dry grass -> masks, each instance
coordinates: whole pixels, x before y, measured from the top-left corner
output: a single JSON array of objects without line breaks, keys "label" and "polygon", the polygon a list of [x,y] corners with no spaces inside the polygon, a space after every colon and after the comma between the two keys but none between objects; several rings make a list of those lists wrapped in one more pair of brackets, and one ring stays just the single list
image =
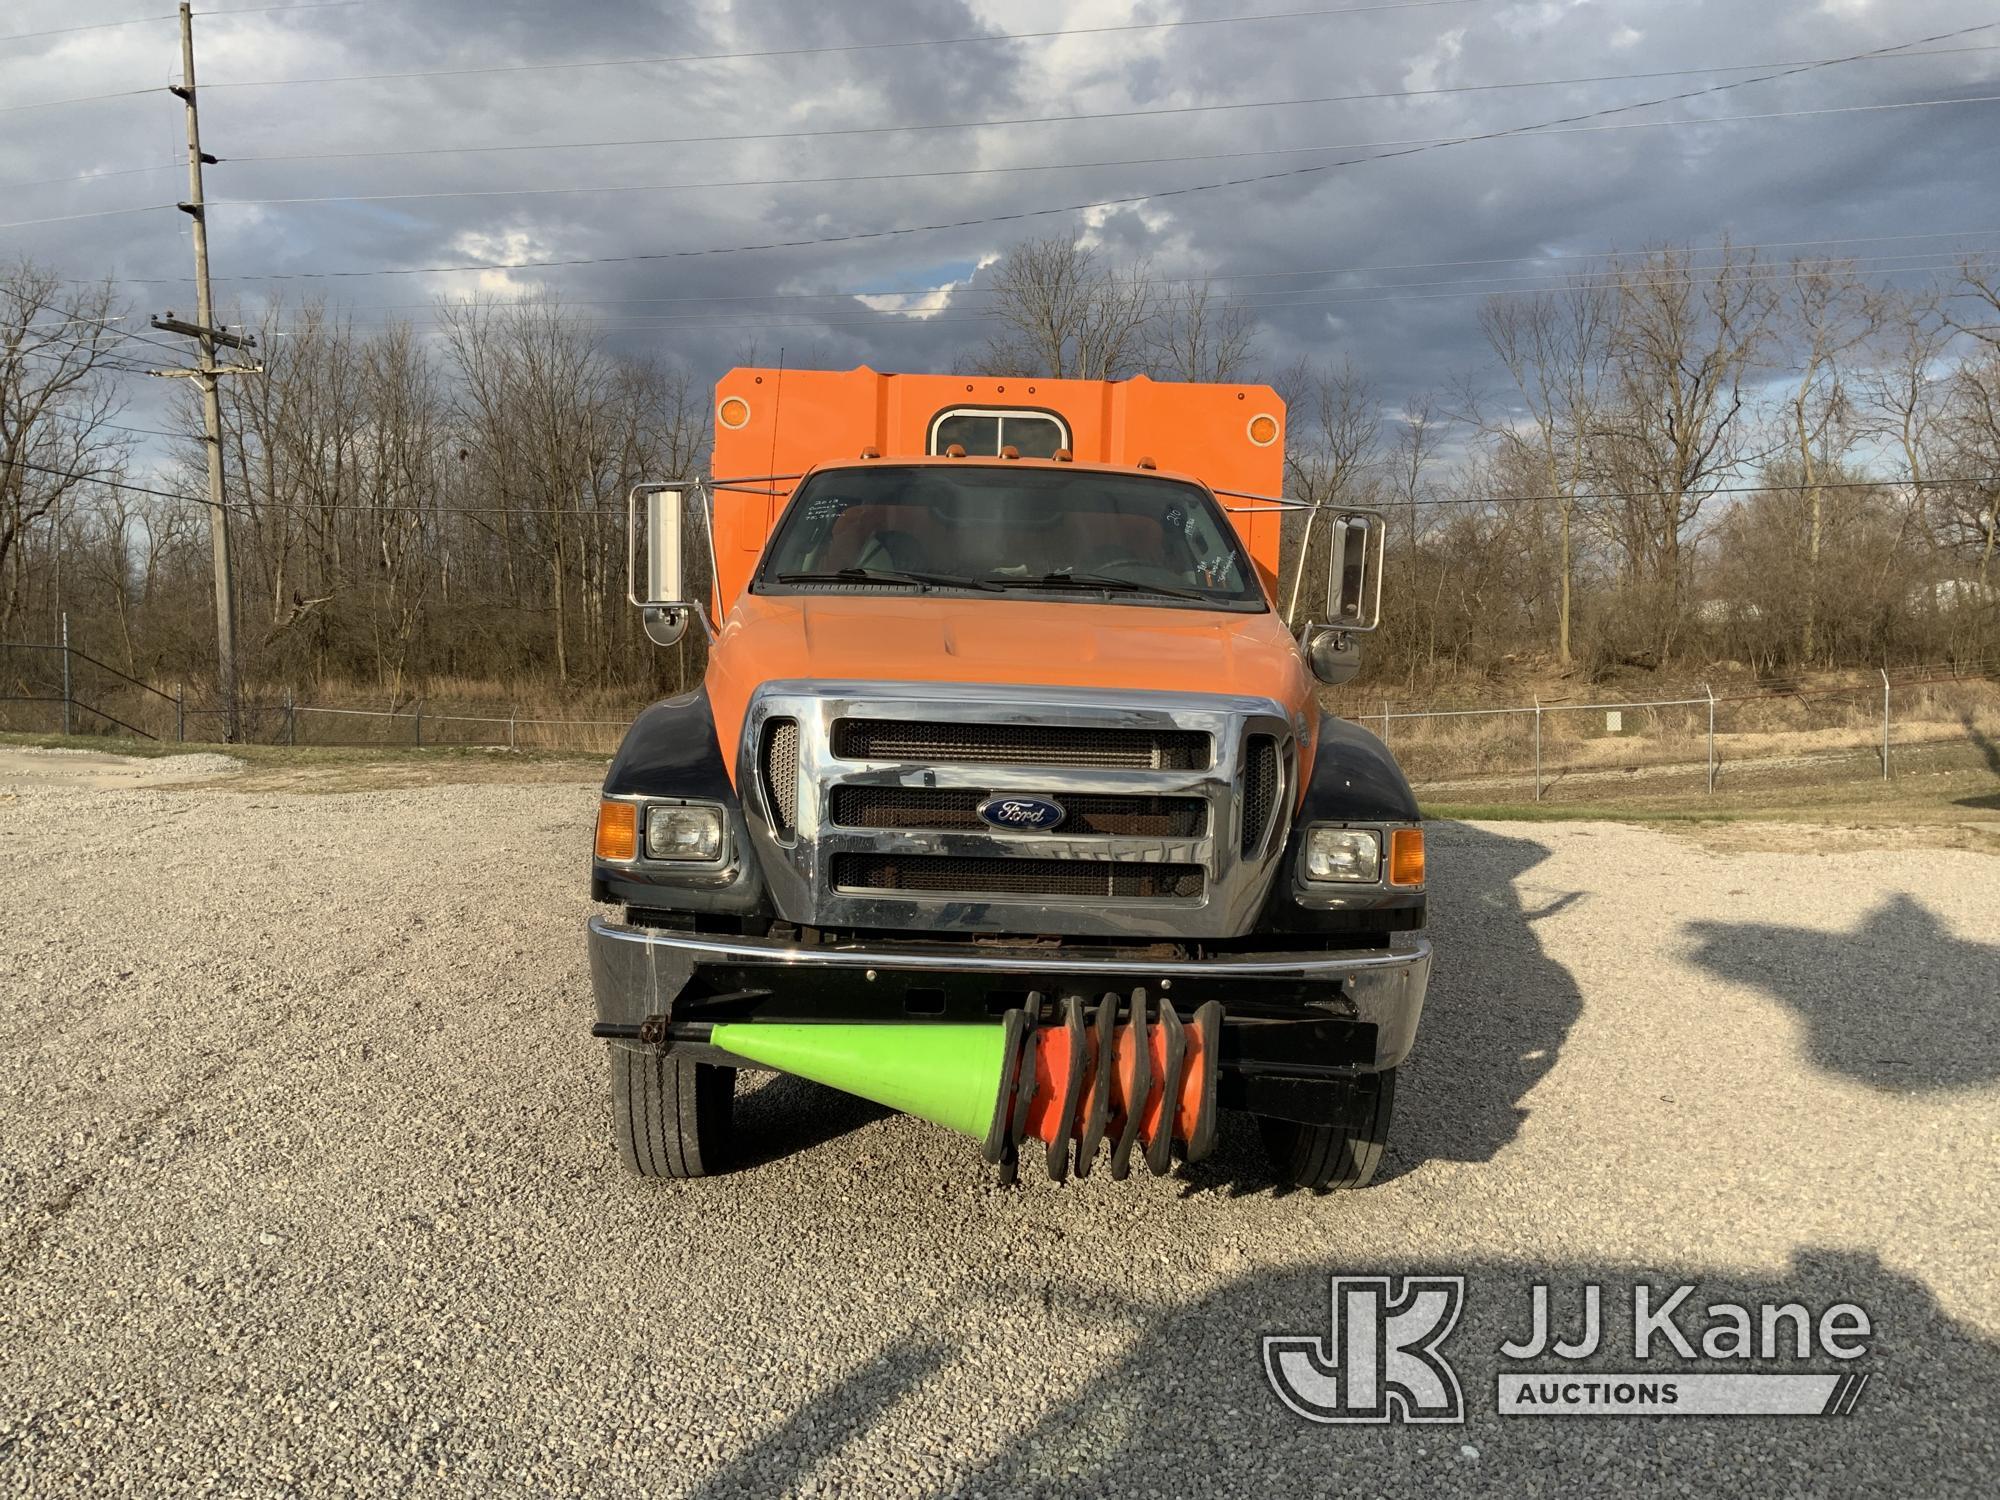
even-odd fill
[{"label": "dry grass", "polygon": [[243,771],[198,784],[210,789],[244,793],[274,792],[316,794],[450,784],[520,784],[561,783],[596,785],[604,776],[606,756],[584,752],[522,750],[513,752],[475,747],[278,746],[189,742],[181,744],[126,738],[0,733],[0,746],[87,750],[139,757],[159,757],[198,752],[220,753],[246,763]]},{"label": "dry grass", "polygon": [[[1858,690],[1718,700],[1715,711],[1715,756],[1725,775],[1742,763],[1865,755],[1879,768],[1882,713],[1879,687],[1872,697]],[[1704,767],[1708,759],[1708,707],[1704,704],[1667,708],[1622,707],[1620,729],[1608,729],[1606,710],[1549,705],[1540,716],[1541,760],[1545,781],[1582,773]],[[1532,778],[1536,761],[1536,717],[1532,712],[1418,719],[1390,719],[1387,740],[1413,781],[1434,786],[1505,775]],[[2000,683],[1975,679],[1900,687],[1891,692],[1891,760],[1898,754],[1932,745],[2000,746]],[[1381,733],[1381,719],[1360,721]]]}]

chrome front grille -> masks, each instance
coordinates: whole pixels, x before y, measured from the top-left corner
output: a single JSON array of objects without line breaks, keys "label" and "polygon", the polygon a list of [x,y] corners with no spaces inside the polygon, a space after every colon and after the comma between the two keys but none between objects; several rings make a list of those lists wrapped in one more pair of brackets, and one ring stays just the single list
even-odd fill
[{"label": "chrome front grille", "polygon": [[776,831],[785,839],[791,838],[796,825],[799,772],[799,733],[797,720],[788,718],[772,718],[763,727],[759,760],[760,779]]},{"label": "chrome front grille", "polygon": [[1140,865],[1101,861],[854,853],[837,855],[831,863],[834,886],[843,891],[951,893],[975,898],[997,895],[1038,896],[1078,900],[1113,898],[1144,900],[1194,899],[1202,894],[1206,872],[1198,865]]},{"label": "chrome front grille", "polygon": [[[1219,695],[939,684],[775,682],[754,694],[744,722],[739,783],[759,788],[744,808],[777,916],[829,932],[891,930],[1200,939],[1249,932],[1275,875],[1293,753],[1289,718],[1270,700]],[[1058,802],[1065,816],[1041,831],[988,827],[976,809],[993,796]]]},{"label": "chrome front grille", "polygon": [[[1009,789],[998,785],[968,789],[843,784],[833,787],[830,799],[831,822],[842,827],[892,830],[981,831],[990,827],[976,815],[979,804]],[[1205,833],[1210,809],[1204,798],[1080,794],[1060,797],[1066,816],[1060,827],[1064,834],[1185,838]]]},{"label": "chrome front grille", "polygon": [[1249,738],[1245,760],[1241,853],[1246,857],[1254,855],[1261,846],[1276,806],[1281,782],[1280,761],[1276,739],[1268,735],[1254,735]]},{"label": "chrome front grille", "polygon": [[1213,751],[1208,734],[1170,729],[1142,730],[1043,724],[1021,724],[844,718],[834,723],[834,754],[842,759],[1053,765],[1114,769],[1203,770],[1212,763]]}]

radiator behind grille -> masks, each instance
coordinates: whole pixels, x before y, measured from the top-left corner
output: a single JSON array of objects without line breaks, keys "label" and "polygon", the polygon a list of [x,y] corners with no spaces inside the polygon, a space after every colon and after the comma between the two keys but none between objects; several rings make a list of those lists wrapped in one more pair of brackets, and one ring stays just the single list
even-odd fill
[{"label": "radiator behind grille", "polygon": [[[931,831],[990,831],[975,811],[994,791],[847,784],[834,788],[831,806],[833,823],[850,828]],[[1206,831],[1207,803],[1202,798],[1141,795],[1062,794],[1058,799],[1068,816],[1054,831],[1062,835],[1194,838]]]},{"label": "radiator behind grille", "polygon": [[923,892],[966,896],[1153,899],[1192,899],[1202,895],[1206,875],[1201,866],[1181,864],[1142,864],[1111,861],[999,858],[860,853],[836,854],[831,869],[835,887],[845,891]]},{"label": "radiator behind grille", "polygon": [[832,752],[842,759],[885,760],[915,763],[966,762],[1124,769],[1201,770],[1213,763],[1210,735],[1198,730],[1099,728],[1068,725],[1029,725],[939,721],[843,718],[834,723]]}]

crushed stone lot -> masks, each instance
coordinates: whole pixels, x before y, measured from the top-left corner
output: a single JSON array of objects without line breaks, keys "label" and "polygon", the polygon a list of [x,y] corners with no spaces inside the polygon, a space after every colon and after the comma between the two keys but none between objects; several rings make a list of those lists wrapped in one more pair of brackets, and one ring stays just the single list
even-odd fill
[{"label": "crushed stone lot", "polygon": [[[1230,1118],[1217,1156],[1170,1176],[993,1188],[970,1141],[793,1079],[746,1077],[737,1111],[750,1160],[727,1177],[684,1184],[628,1179],[608,1141],[607,1081],[584,955],[590,783],[441,785],[305,796],[228,783],[0,775],[0,1495],[972,1495],[1537,1494],[1956,1495],[1991,1493],[2000,1447],[2000,858],[1968,849],[1851,847],[1718,850],[1669,831],[1599,823],[1432,825],[1434,981],[1381,1180],[1357,1195],[1274,1194],[1250,1122]],[[1873,1322],[1862,1401],[1846,1417],[1564,1419],[1496,1415],[1500,1343],[1527,1333],[1530,1285],[1548,1284],[1558,1333],[1575,1329],[1583,1283],[1604,1285],[1606,1370],[1662,1367],[1632,1358],[1630,1286],[1699,1283],[1680,1322],[1698,1338],[1709,1302],[1859,1303]],[[1465,1312],[1445,1347],[1466,1391],[1464,1426],[1315,1426],[1283,1407],[1263,1375],[1261,1334],[1327,1334],[1329,1274],[1465,1275]],[[1777,1369],[1845,1370],[1822,1354]]]}]

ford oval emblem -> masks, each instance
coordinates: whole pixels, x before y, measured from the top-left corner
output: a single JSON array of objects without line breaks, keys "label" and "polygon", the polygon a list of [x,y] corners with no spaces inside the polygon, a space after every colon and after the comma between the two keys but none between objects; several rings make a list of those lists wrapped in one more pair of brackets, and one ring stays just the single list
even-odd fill
[{"label": "ford oval emblem", "polygon": [[976,809],[977,816],[988,825],[997,829],[1035,832],[1053,830],[1066,819],[1066,811],[1061,804],[1049,798],[1023,795],[996,795],[980,803]]}]

